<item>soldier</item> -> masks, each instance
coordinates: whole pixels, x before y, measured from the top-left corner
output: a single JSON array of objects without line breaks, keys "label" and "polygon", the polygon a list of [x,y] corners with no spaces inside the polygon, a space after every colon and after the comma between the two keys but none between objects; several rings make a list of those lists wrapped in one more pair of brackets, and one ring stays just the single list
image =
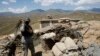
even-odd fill
[{"label": "soldier", "polygon": [[35,52],[35,51],[32,38],[33,34],[33,30],[31,26],[29,25],[30,21],[29,17],[24,23],[23,29],[24,28],[21,32],[23,37],[22,38],[23,47],[24,55],[25,56],[29,55],[28,54],[28,50],[29,48],[31,52],[31,56],[34,56]]}]

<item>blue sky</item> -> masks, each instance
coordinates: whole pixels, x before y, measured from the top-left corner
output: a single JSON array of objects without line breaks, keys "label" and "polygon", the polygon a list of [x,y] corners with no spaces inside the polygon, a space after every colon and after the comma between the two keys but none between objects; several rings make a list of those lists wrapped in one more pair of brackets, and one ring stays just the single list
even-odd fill
[{"label": "blue sky", "polygon": [[72,10],[87,10],[93,8],[100,8],[99,4],[100,6],[100,0],[0,0],[0,12],[9,12],[18,13],[22,13],[30,11],[36,9],[41,9],[45,10],[52,9],[57,9]]}]

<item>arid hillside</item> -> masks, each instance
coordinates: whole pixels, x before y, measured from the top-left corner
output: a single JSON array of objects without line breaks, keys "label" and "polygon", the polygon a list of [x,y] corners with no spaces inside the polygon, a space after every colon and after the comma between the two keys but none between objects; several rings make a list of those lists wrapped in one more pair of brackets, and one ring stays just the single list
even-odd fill
[{"label": "arid hillside", "polygon": [[14,32],[16,24],[17,24],[19,19],[26,19],[28,17],[32,20],[31,23],[34,29],[40,28],[39,27],[39,20],[44,19],[42,18],[47,18],[48,15],[53,17],[53,19],[57,19],[67,17],[74,19],[85,20],[85,21],[90,20],[100,20],[100,14],[99,13],[95,13],[83,11],[74,11],[76,12],[70,11],[56,10],[49,10],[45,11],[41,10],[35,10],[30,12],[19,14],[14,14],[9,12],[5,13],[1,14],[3,13],[0,13],[0,35],[3,35],[8,34]]}]

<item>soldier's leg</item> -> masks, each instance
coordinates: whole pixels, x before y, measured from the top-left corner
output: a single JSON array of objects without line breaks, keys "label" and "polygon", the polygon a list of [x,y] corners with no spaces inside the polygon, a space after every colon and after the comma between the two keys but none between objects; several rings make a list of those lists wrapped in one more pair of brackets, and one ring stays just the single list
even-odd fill
[{"label": "soldier's leg", "polygon": [[31,56],[35,56],[35,49],[33,43],[31,43],[30,45],[29,43],[29,48],[31,52]]},{"label": "soldier's leg", "polygon": [[26,56],[28,55],[28,47],[25,43],[23,46],[23,55]]},{"label": "soldier's leg", "polygon": [[23,36],[21,40],[22,44],[22,49],[23,47],[22,55],[27,56],[28,54],[28,46],[26,41]]}]

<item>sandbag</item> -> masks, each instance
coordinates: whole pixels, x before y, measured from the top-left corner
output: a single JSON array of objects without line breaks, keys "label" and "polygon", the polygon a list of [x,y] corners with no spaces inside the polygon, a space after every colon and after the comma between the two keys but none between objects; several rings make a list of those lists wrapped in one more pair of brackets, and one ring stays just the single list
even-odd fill
[{"label": "sandbag", "polygon": [[57,47],[55,44],[52,49],[53,54],[56,56],[62,56],[63,54]]}]

